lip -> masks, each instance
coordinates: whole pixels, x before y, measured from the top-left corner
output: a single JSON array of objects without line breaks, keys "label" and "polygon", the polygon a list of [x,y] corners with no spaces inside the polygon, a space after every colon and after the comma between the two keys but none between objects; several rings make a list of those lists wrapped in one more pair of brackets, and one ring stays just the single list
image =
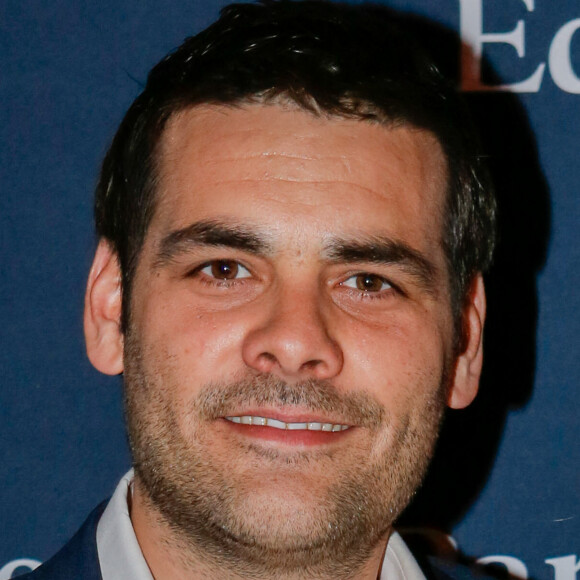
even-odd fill
[{"label": "lip", "polygon": [[301,448],[335,444],[341,441],[347,437],[355,430],[351,428],[343,431],[335,432],[304,430],[283,430],[266,426],[262,426],[239,424],[231,422],[224,418],[218,419],[225,430],[239,437],[251,439],[261,443],[277,446],[292,447],[299,447]]},{"label": "lip", "polygon": [[316,423],[349,425],[349,429],[332,432],[317,430],[286,430],[265,426],[234,423],[221,416],[219,423],[229,432],[237,436],[251,439],[255,441],[269,445],[288,447],[297,447],[302,448],[335,444],[349,436],[356,429],[349,422],[335,416],[331,417],[305,410],[301,410],[294,408],[279,408],[275,409],[253,408],[228,412],[228,417],[240,417],[244,416],[259,417],[264,417],[287,423],[307,423],[312,422]]}]

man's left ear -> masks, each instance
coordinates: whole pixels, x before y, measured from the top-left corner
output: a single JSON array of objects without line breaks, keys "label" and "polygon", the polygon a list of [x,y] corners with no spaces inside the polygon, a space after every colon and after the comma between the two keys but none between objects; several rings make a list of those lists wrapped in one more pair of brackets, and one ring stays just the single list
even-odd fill
[{"label": "man's left ear", "polygon": [[87,354],[94,367],[106,374],[115,375],[123,372],[123,347],[124,339],[121,327],[122,294],[121,287],[121,273],[117,256],[108,242],[101,240],[97,248],[88,281],[85,299],[84,326]]},{"label": "man's left ear", "polygon": [[478,391],[483,359],[483,328],[486,311],[486,299],[483,278],[481,274],[477,274],[471,284],[467,302],[463,311],[463,350],[456,359],[454,379],[449,392],[447,404],[450,408],[459,409],[468,406],[474,399]]}]

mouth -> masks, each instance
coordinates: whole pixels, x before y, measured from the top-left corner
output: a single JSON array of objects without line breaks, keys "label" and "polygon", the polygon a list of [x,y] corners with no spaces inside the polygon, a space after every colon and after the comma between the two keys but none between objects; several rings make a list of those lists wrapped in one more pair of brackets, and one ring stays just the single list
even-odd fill
[{"label": "mouth", "polygon": [[309,431],[338,432],[348,430],[352,426],[344,424],[332,423],[314,421],[300,422],[286,422],[274,418],[268,417],[249,415],[242,415],[240,416],[231,416],[225,417],[226,420],[236,424],[263,427],[269,427],[280,430],[289,431]]},{"label": "mouth", "polygon": [[231,433],[239,437],[248,438],[265,445],[278,447],[301,448],[323,445],[336,444],[355,430],[356,425],[352,425],[337,417],[323,417],[304,410],[299,411],[295,409],[257,410],[246,410],[237,415],[229,414],[221,417],[224,426],[228,426]]}]

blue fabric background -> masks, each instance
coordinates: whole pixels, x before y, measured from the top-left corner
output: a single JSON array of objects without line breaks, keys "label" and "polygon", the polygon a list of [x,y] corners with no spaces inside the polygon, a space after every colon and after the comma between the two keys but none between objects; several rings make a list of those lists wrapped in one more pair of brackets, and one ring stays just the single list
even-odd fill
[{"label": "blue fabric background", "polygon": [[[0,580],[9,577],[17,559],[45,560],[71,536],[88,512],[112,490],[129,463],[122,421],[120,380],[98,375],[85,358],[82,331],[83,291],[95,244],[92,222],[92,193],[100,161],[124,112],[139,91],[150,67],[172,48],[216,18],[223,1],[195,0],[171,3],[140,1],[3,0],[0,7],[0,416],[2,435],[0,442]],[[491,92],[470,95],[498,181],[502,211],[502,247],[489,285],[491,301],[487,367],[481,396],[472,410],[451,415],[429,484],[405,518],[409,526],[433,526],[451,533],[464,553],[475,556],[509,556],[511,569],[538,579],[575,580],[580,553],[578,388],[580,373],[577,340],[580,330],[580,197],[577,190],[580,179],[580,94],[568,93],[555,84],[548,66],[537,92],[521,94]],[[508,32],[523,20],[525,56],[506,43],[485,45],[486,78],[510,83],[527,78],[548,56],[553,37],[565,24],[580,18],[580,2],[567,0],[397,0],[389,5],[431,18],[450,31],[459,32],[461,12],[481,3],[486,32]],[[442,29],[446,42],[433,42],[452,73],[458,67],[460,46]],[[580,76],[580,31],[570,42],[570,62]]]}]

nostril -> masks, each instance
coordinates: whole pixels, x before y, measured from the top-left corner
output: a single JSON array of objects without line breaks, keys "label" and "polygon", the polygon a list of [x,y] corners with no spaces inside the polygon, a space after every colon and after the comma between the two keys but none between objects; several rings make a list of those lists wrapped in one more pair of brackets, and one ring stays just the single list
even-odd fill
[{"label": "nostril", "polygon": [[307,370],[310,370],[322,365],[323,361],[319,359],[315,360],[310,360],[303,364],[303,368]]},{"label": "nostril", "polygon": [[274,364],[278,362],[276,357],[272,354],[268,352],[264,352],[263,354],[262,352],[261,358],[270,363],[272,363]]}]

